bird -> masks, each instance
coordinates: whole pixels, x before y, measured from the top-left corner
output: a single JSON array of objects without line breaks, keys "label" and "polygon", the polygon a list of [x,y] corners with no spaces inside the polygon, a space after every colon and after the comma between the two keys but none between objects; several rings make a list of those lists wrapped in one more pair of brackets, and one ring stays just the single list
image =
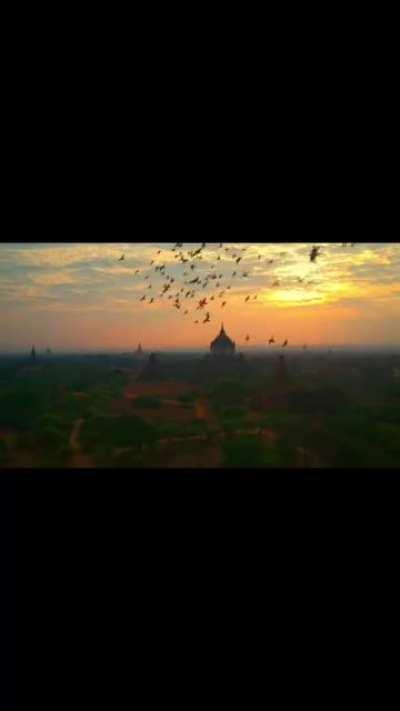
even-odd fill
[{"label": "bird", "polygon": [[225,307],[225,306],[227,302],[226,301],[222,302],[221,307],[221,308]]},{"label": "bird", "polygon": [[274,337],[271,337],[268,342],[268,345],[275,344],[275,340]]},{"label": "bird", "polygon": [[282,347],[286,347],[288,344],[288,340],[286,339],[282,345]]},{"label": "bird", "polygon": [[250,339],[250,336],[248,335],[246,335],[245,339],[247,343]]},{"label": "bird", "polygon": [[311,262],[315,262],[316,258],[319,256],[320,250],[322,248],[314,246],[311,251],[309,255],[310,256],[310,260]]},{"label": "bird", "polygon": [[245,302],[248,302],[250,298],[250,296],[248,296],[245,298]]},{"label": "bird", "polygon": [[118,261],[122,261],[126,258],[125,257],[123,254],[119,259]]}]

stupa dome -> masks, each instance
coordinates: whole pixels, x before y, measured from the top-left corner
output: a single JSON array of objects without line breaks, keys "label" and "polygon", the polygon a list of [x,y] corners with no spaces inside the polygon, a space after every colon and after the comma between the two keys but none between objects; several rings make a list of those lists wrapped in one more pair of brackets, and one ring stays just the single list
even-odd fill
[{"label": "stupa dome", "polygon": [[235,344],[227,335],[222,324],[220,332],[216,339],[214,339],[210,345],[210,350],[213,355],[234,355],[236,347]]}]

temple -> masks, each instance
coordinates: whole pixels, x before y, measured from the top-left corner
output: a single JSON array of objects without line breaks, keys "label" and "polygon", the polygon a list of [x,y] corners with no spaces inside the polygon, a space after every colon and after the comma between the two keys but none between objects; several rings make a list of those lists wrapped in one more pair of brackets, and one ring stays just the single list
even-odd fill
[{"label": "temple", "polygon": [[216,338],[210,343],[210,352],[206,354],[203,358],[199,360],[195,376],[195,382],[205,383],[216,380],[234,378],[242,379],[248,374],[248,363],[242,354],[238,354],[236,350],[236,344],[226,333],[222,323],[220,332]]},{"label": "temple", "polygon": [[215,356],[231,356],[235,354],[236,346],[234,342],[228,337],[224,329],[223,323],[221,326],[221,330],[218,336],[211,342],[210,347],[211,354]]}]

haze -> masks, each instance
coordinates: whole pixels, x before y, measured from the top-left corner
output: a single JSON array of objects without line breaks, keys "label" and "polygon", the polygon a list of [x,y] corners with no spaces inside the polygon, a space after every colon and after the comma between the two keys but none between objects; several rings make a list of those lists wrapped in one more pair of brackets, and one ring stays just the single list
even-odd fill
[{"label": "haze", "polygon": [[[240,348],[265,345],[271,334],[279,341],[288,339],[291,346],[361,346],[365,344],[384,347],[400,346],[400,243],[365,243],[350,245],[319,243],[321,252],[315,263],[310,262],[309,253],[312,245],[304,243],[224,243],[221,249],[218,243],[207,243],[193,272],[189,270],[190,263],[181,263],[172,250],[174,243],[112,243],[1,244],[0,249],[0,352],[29,351],[33,343],[38,350],[49,348],[55,351],[88,350],[133,350],[140,341],[145,349],[206,348],[218,332],[223,320],[226,330]],[[174,296],[193,275],[222,274],[219,289],[212,282],[204,289],[196,287],[196,298],[185,300],[181,293],[182,309],[174,308],[172,299],[159,297],[165,279],[154,267],[162,264],[174,279]],[[207,305],[210,315],[210,323],[202,323],[203,312],[195,311],[199,298],[215,296]],[[183,253],[201,247],[200,243],[185,243],[177,251]],[[217,293],[224,291],[229,284],[231,288],[220,300]],[[244,255],[238,266],[234,259],[236,255]],[[138,300],[146,294],[146,302]],[[155,301],[149,304],[150,294]]]}]

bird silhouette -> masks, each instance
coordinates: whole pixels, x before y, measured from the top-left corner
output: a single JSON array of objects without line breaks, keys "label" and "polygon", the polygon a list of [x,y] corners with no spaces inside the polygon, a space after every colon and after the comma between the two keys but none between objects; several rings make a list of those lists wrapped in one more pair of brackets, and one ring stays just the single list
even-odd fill
[{"label": "bird silhouette", "polygon": [[122,261],[126,258],[125,257],[123,254],[119,259],[118,261]]},{"label": "bird silhouette", "polygon": [[275,344],[275,340],[274,337],[271,337],[268,342],[268,345]]}]

